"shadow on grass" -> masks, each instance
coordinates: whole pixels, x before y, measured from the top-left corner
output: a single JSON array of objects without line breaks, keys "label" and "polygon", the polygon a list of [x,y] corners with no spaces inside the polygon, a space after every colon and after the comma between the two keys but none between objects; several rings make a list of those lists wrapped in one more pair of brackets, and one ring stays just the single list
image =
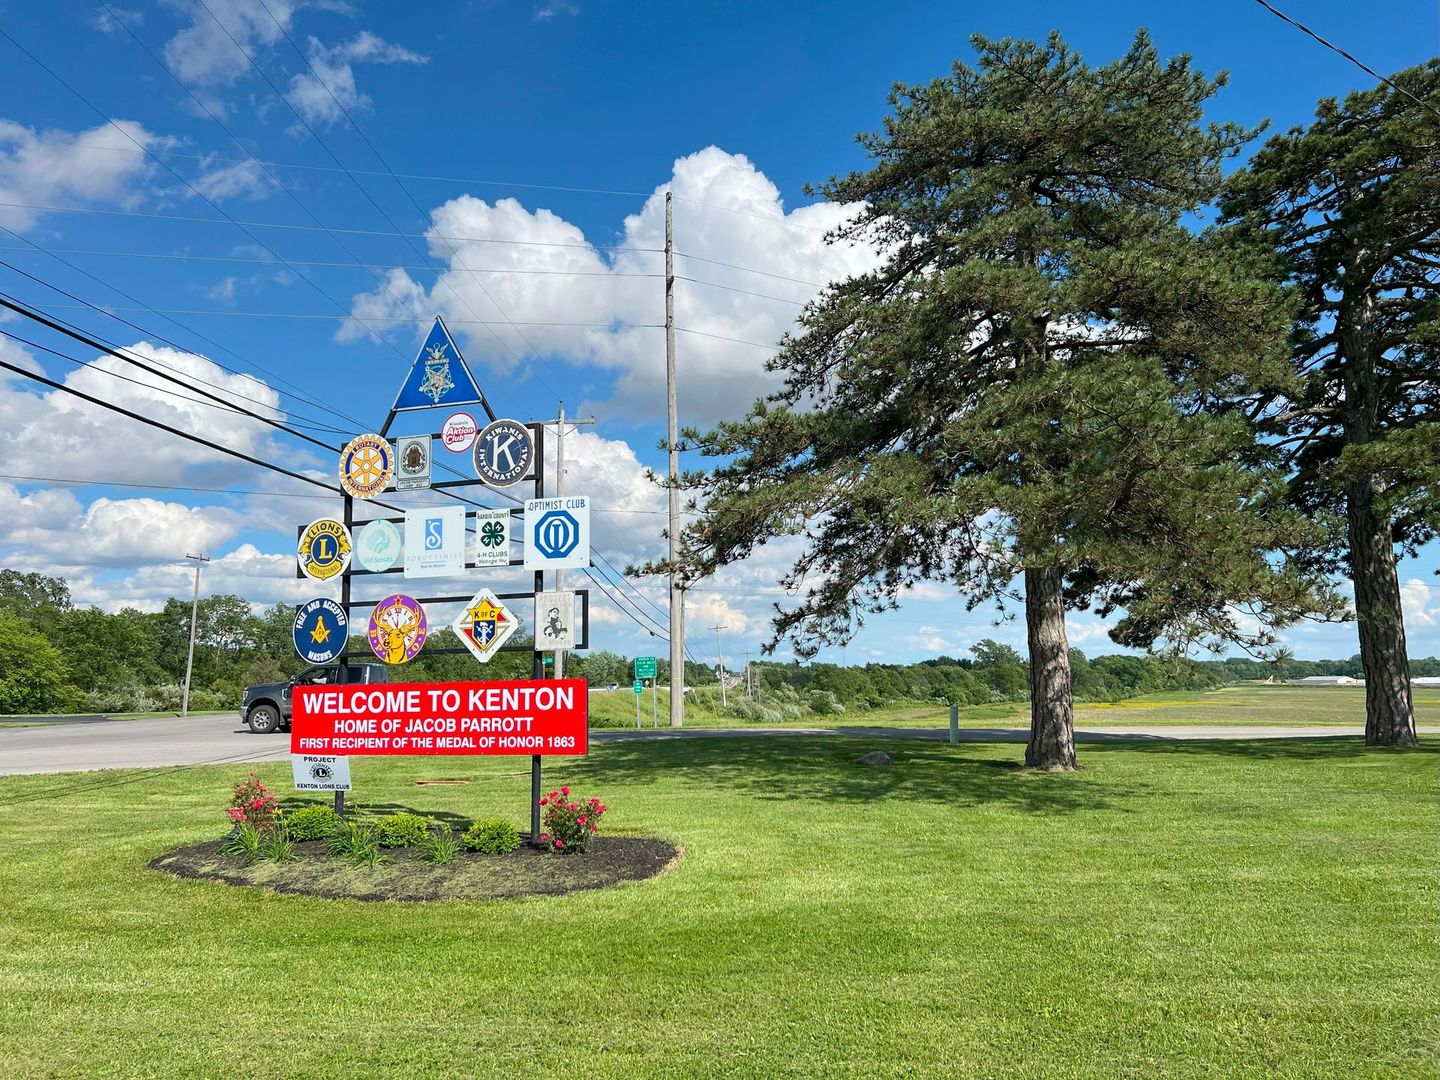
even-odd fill
[{"label": "shadow on grass", "polygon": [[[1349,761],[1368,757],[1378,760],[1396,759],[1411,755],[1423,755],[1423,761],[1431,761],[1440,750],[1440,739],[1422,737],[1418,748],[1401,749],[1366,746],[1362,735],[1295,738],[1214,739],[1210,740],[1149,738],[1124,740],[1124,745],[1112,744],[1102,749],[1130,750],[1150,754],[1166,754],[1184,757],[1239,758],[1260,761],[1297,762]],[[1086,747],[1079,748],[1082,763]]]},{"label": "shadow on grass", "polygon": [[893,757],[891,767],[862,766],[856,759],[873,746],[846,739],[784,736],[780,738],[737,738],[608,743],[588,757],[565,765],[571,784],[638,785],[669,779],[691,779],[717,789],[766,800],[812,800],[839,803],[861,803],[893,800],[961,807],[997,804],[1028,812],[1052,814],[1099,809],[1123,810],[1122,804],[1146,790],[1132,781],[1096,783],[1082,774],[1038,774],[1022,768],[1018,760],[998,760],[966,752],[966,746],[939,746],[918,741],[876,740]]},{"label": "shadow on grass", "polygon": [[[470,818],[448,811],[419,808],[395,802],[378,802],[352,799],[347,796],[345,810],[347,819],[365,819],[396,814],[413,814],[430,819],[457,831],[467,830],[472,823]],[[300,809],[311,806],[333,806],[333,799],[320,799],[304,796],[283,798],[279,806],[284,814],[291,814]]]}]

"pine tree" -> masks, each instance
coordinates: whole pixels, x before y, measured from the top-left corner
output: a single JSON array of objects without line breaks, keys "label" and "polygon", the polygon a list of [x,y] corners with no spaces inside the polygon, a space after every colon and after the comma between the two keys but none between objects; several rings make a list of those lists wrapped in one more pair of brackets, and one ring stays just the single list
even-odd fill
[{"label": "pine tree", "polygon": [[1315,516],[1344,519],[1343,538],[1311,553],[1316,566],[1350,571],[1366,690],[1366,742],[1371,745],[1415,746],[1416,736],[1402,605],[1396,566],[1396,545],[1411,555],[1440,529],[1440,295],[1435,282],[1440,256],[1440,60],[1395,75],[1397,90],[1385,87],[1319,103],[1314,124],[1273,138],[1229,184],[1224,213],[1237,232],[1278,254],[1280,275],[1294,285],[1303,302],[1291,352],[1298,379],[1292,391],[1260,400],[1266,421],[1294,467],[1290,493],[1294,504]]},{"label": "pine tree", "polygon": [[1023,582],[1031,697],[1030,766],[1064,770],[1075,767],[1066,608],[1125,606],[1125,641],[1272,640],[1265,626],[1238,615],[1247,606],[1276,623],[1315,606],[1312,587],[1265,554],[1301,540],[1296,519],[1280,511],[1245,415],[1210,406],[1286,376],[1287,311],[1282,294],[1184,221],[1221,187],[1221,163],[1250,137],[1234,125],[1201,125],[1201,107],[1224,81],[1196,73],[1185,56],[1162,62],[1143,31],[1123,58],[1093,69],[1063,43],[973,39],[979,60],[925,86],[896,87],[883,131],[859,137],[874,166],[820,186],[828,199],[865,206],[834,242],[865,239],[886,253],[878,270],[833,286],[811,305],[770,366],[785,375],[784,388],[742,420],[686,436],[721,464],[686,478],[705,513],[682,537],[681,567],[693,578],[745,557],[775,535],[802,536],[805,546],[785,581],[799,599],[774,618],[775,642],[788,637],[802,656],[843,640],[923,578],[954,581],[974,604],[1004,600]]}]

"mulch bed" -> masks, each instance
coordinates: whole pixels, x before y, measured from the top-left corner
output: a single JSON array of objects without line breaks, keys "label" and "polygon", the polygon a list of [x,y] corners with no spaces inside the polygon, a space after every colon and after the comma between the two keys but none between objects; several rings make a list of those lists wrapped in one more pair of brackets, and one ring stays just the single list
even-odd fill
[{"label": "mulch bed", "polygon": [[683,854],[676,846],[657,838],[609,836],[595,838],[586,852],[560,856],[525,844],[508,855],[494,856],[463,852],[451,864],[435,865],[419,862],[408,849],[387,849],[393,862],[376,867],[359,867],[327,855],[324,840],[296,844],[297,860],[282,862],[261,860],[246,866],[238,857],[222,854],[220,840],[179,848],[151,860],[150,867],[179,877],[329,899],[423,902],[497,899],[538,895],[553,896],[652,878],[669,869]]}]

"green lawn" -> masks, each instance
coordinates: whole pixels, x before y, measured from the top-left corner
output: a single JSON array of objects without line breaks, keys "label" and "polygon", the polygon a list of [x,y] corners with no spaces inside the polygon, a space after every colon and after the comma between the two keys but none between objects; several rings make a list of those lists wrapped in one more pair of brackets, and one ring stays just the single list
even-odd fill
[{"label": "green lawn", "polygon": [[[548,767],[546,780],[605,798],[615,830],[666,837],[686,849],[681,865],[654,881],[566,897],[434,906],[321,901],[170,878],[144,868],[157,853],[222,832],[220,805],[240,768],[192,768],[0,779],[0,1076],[847,1076],[980,1077],[1435,1076],[1440,1025],[1437,877],[1440,873],[1440,759],[1434,739],[1413,753],[1364,751],[1357,740],[1082,746],[1082,773],[1047,777],[1017,770],[1018,746],[793,738],[614,744]],[[369,801],[476,817],[499,813],[523,821],[528,787],[524,760],[354,760],[357,794]],[[879,745],[896,757],[889,771],[858,766],[853,758]],[[413,787],[414,779],[461,775],[478,781],[464,788]],[[261,766],[266,781],[288,791],[288,764]]]}]

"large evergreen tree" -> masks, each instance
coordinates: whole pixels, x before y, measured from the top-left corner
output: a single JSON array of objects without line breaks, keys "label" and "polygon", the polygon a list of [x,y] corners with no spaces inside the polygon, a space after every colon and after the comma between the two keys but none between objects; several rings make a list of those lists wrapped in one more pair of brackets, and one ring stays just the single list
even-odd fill
[{"label": "large evergreen tree", "polygon": [[1304,304],[1293,340],[1294,392],[1269,398],[1267,420],[1295,466],[1291,491],[1295,504],[1318,516],[1331,513],[1345,520],[1344,540],[1315,552],[1317,564],[1343,566],[1352,578],[1366,693],[1366,743],[1413,747],[1416,737],[1402,605],[1396,567],[1396,545],[1412,553],[1440,529],[1440,303],[1440,78],[1440,60],[1395,75],[1397,90],[1385,87],[1319,103],[1314,124],[1274,138],[1231,181],[1224,210],[1234,226],[1279,254],[1281,275],[1296,286]]},{"label": "large evergreen tree", "polygon": [[1248,605],[1268,619],[1290,619],[1314,603],[1309,589],[1264,554],[1297,540],[1294,520],[1276,509],[1244,415],[1208,407],[1285,375],[1288,314],[1281,295],[1184,223],[1221,186],[1220,164],[1249,138],[1234,125],[1202,125],[1201,108],[1221,83],[1193,70],[1187,57],[1162,61],[1143,31],[1123,58],[1092,69],[1054,35],[1046,43],[974,40],[979,60],[927,85],[895,89],[883,132],[860,136],[874,167],[822,185],[826,197],[866,207],[835,241],[866,238],[886,253],[880,269],[832,287],[809,307],[771,365],[785,374],[785,388],[742,420],[689,436],[703,452],[729,460],[693,477],[705,515],[683,535],[681,565],[693,577],[742,558],[775,534],[803,535],[806,546],[787,579],[799,601],[776,615],[774,631],[804,654],[851,636],[867,614],[891,606],[920,579],[954,580],[975,602],[1004,598],[1023,581],[1032,719],[1026,763],[1051,770],[1075,766],[1066,607],[1127,607],[1126,640],[1229,638],[1264,643],[1267,633],[1236,613]]}]

